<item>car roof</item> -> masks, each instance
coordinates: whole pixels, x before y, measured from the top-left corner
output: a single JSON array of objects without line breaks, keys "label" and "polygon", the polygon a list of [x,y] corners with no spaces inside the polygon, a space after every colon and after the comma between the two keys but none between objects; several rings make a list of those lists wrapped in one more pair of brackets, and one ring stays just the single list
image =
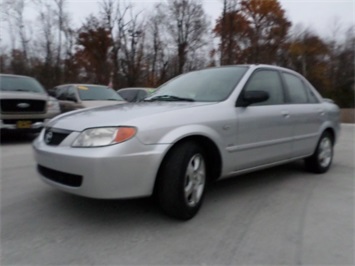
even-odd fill
[{"label": "car roof", "polygon": [[118,89],[118,91],[129,90],[154,90],[157,88],[143,87],[128,87],[130,88],[126,88]]},{"label": "car roof", "polygon": [[[208,69],[219,68],[236,67],[246,67],[254,69],[263,68],[267,68],[279,70],[291,72],[295,73],[299,75],[299,73],[289,68],[287,68],[275,65],[265,64],[237,64],[233,65],[225,65],[214,67],[210,67],[202,69],[200,70]],[[197,69],[196,71],[198,71]]]},{"label": "car roof", "polygon": [[107,85],[97,84],[93,84],[77,83],[69,83],[67,84],[63,84],[55,86],[56,87],[71,86],[95,86],[108,87]]}]

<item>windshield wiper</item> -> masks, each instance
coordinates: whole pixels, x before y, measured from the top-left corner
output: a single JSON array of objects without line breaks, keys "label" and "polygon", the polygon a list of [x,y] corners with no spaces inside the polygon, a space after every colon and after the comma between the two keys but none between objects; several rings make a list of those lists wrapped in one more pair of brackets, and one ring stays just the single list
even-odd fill
[{"label": "windshield wiper", "polygon": [[143,100],[146,101],[183,101],[194,102],[194,99],[190,98],[186,98],[170,95],[160,95],[151,98]]}]

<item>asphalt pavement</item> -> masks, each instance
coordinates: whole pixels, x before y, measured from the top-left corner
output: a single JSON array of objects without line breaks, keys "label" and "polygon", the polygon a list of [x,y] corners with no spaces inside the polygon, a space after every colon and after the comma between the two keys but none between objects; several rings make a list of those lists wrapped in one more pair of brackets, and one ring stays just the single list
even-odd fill
[{"label": "asphalt pavement", "polygon": [[341,135],[335,149],[335,156],[332,167],[327,174],[317,175],[306,172],[301,161],[218,182],[209,188],[202,208],[197,216],[188,222],[177,221],[163,215],[151,199],[121,200],[96,200],[79,197],[58,191],[42,183],[37,176],[31,148],[31,138],[27,137],[11,136],[3,139],[0,147],[1,155],[1,247],[1,265],[354,265],[354,226],[355,222],[354,209],[354,150],[355,126],[343,125]]}]

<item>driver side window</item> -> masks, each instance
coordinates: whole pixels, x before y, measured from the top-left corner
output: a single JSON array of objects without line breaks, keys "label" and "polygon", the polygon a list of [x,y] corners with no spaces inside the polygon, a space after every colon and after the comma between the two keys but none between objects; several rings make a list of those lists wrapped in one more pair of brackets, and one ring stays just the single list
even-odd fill
[{"label": "driver side window", "polygon": [[58,87],[56,91],[56,98],[59,100],[66,100],[66,98],[68,87],[64,86],[66,87]]},{"label": "driver side window", "polygon": [[277,71],[270,70],[259,70],[253,74],[245,86],[244,91],[266,91],[269,95],[269,99],[263,102],[257,103],[252,104],[251,106],[269,105],[276,105],[284,103],[284,96],[283,89],[280,77]]},{"label": "driver side window", "polygon": [[69,87],[67,91],[66,98],[66,100],[71,101],[77,102],[76,89],[73,87]]}]

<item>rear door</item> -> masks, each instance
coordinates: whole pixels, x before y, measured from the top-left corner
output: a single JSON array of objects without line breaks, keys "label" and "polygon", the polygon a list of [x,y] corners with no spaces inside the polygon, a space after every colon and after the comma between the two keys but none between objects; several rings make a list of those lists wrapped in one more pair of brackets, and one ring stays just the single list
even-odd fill
[{"label": "rear door", "polygon": [[314,150],[318,140],[320,127],[325,119],[325,113],[320,102],[314,94],[308,84],[299,76],[288,72],[282,72],[282,76],[287,89],[287,92],[290,103],[289,108],[291,119],[294,129],[294,139],[292,147],[292,157],[299,157],[312,154]]},{"label": "rear door", "polygon": [[236,107],[236,119],[237,123],[236,140],[237,146],[228,150],[234,151],[234,157],[236,164],[236,170],[241,170],[281,161],[290,158],[291,154],[292,138],[293,133],[290,121],[290,115],[280,74],[277,70],[267,69],[259,69],[254,72],[246,84],[241,93],[240,98],[244,91],[264,91],[268,92],[270,96],[267,101],[250,105],[246,107]]}]

